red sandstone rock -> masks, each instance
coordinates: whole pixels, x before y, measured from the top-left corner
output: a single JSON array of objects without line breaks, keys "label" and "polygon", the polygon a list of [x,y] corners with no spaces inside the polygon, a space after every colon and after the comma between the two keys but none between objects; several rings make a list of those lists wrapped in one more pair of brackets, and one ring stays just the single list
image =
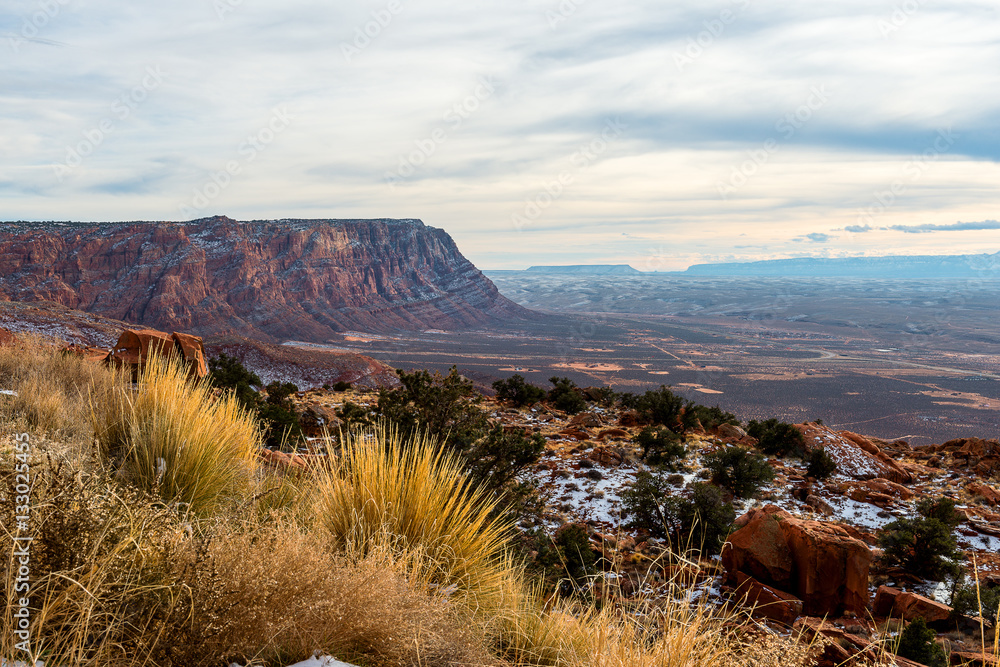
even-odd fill
[{"label": "red sandstone rock", "polygon": [[879,618],[886,618],[892,615],[896,600],[899,595],[904,592],[900,589],[883,585],[877,589],[872,605],[872,616]]},{"label": "red sandstone rock", "polygon": [[862,436],[846,431],[837,433],[823,425],[814,423],[796,425],[805,438],[807,451],[822,448],[836,461],[840,473],[860,480],[880,478],[899,484],[905,484],[912,481],[912,475],[896,462],[880,451],[876,445]]},{"label": "red sandstone rock", "polygon": [[735,598],[748,606],[753,606],[753,615],[766,618],[790,625],[801,615],[803,607],[802,601],[787,593],[761,583],[753,578],[741,572],[736,577],[737,585],[734,594]]},{"label": "red sandstone rock", "polygon": [[0,347],[5,346],[14,345],[17,341],[16,336],[10,331],[4,328],[0,328]]},{"label": "red sandstone rock", "polygon": [[741,527],[731,534],[722,552],[722,561],[731,582],[739,571],[749,575],[764,583],[796,596],[804,602],[804,613],[812,615],[838,614],[845,610],[861,614],[868,609],[868,577],[872,554],[867,545],[844,528],[834,524],[798,519],[771,504],[763,508],[751,511]]},{"label": "red sandstone rock", "polygon": [[947,620],[951,615],[953,610],[949,606],[912,592],[904,592],[895,597],[892,616],[909,621],[921,617],[929,623]]},{"label": "red sandstone rock", "polygon": [[206,336],[230,333],[271,341],[291,339],[324,342],[344,330],[459,329],[505,320],[532,318],[531,313],[505,298],[459,251],[448,234],[415,220],[332,220],[238,222],[222,216],[184,223],[65,224],[9,223],[0,225],[0,298],[21,301],[51,300],[69,307],[162,329],[190,331]]},{"label": "red sandstone rock", "polygon": [[989,504],[995,506],[1000,504],[1000,492],[985,483],[974,482],[966,485],[965,490],[972,495],[981,497]]}]

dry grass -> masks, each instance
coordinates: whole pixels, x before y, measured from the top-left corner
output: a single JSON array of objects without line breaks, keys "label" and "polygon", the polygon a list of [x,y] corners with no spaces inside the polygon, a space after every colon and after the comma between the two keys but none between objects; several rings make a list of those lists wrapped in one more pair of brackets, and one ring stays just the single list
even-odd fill
[{"label": "dry grass", "polygon": [[134,389],[124,374],[117,374],[115,383],[106,394],[93,401],[91,421],[103,458],[117,469],[119,475],[130,483],[196,514],[210,514],[226,504],[242,500],[253,488],[252,482],[257,470],[257,451],[261,445],[260,429],[254,418],[230,395],[213,396],[209,384],[191,382],[183,365],[155,355],[147,362]]},{"label": "dry grass", "polygon": [[469,485],[458,460],[449,456],[429,437],[404,443],[397,435],[383,428],[372,432],[357,432],[345,435],[340,456],[319,478],[316,490],[316,513],[319,523],[332,537],[335,545],[346,552],[363,555],[372,549],[385,549],[393,553],[420,552],[429,581],[457,592],[487,613],[498,604],[497,599],[508,584],[507,579],[518,574],[502,560],[512,526],[499,519],[489,519],[495,503],[484,492]]},{"label": "dry grass", "polygon": [[[430,438],[406,443],[384,430],[347,437],[340,460],[314,477],[257,476],[253,456],[260,437],[253,421],[232,404],[187,381],[183,370],[160,360],[148,367],[137,385],[39,346],[22,360],[0,351],[0,365],[24,391],[24,402],[5,414],[14,424],[36,418],[39,429],[58,437],[33,439],[32,646],[47,663],[89,667],[136,667],[148,665],[220,665],[232,660],[279,667],[305,658],[317,649],[367,666],[548,665],[555,667],[677,667],[805,665],[807,649],[793,641],[734,632],[738,618],[720,617],[706,604],[689,605],[682,584],[662,601],[610,598],[601,611],[550,598],[530,582],[508,553],[509,525],[488,518],[494,505],[478,490],[468,486],[457,462],[442,454]],[[9,436],[0,442],[0,551],[9,557],[0,583],[8,600],[13,598],[12,481],[15,462]],[[11,608],[0,613],[0,656],[24,657],[15,652]],[[102,456],[85,463],[91,425],[72,433],[65,420],[89,414]],[[54,373],[51,386],[29,369],[33,363]],[[50,455],[76,448],[81,456]],[[52,392],[69,401],[68,408],[50,397]]]},{"label": "dry grass", "polygon": [[0,388],[17,392],[17,396],[0,396],[0,418],[8,423],[10,428],[39,435],[43,434],[80,444],[90,438],[89,405],[93,393],[103,394],[113,382],[113,374],[103,365],[86,361],[74,355],[60,353],[60,345],[55,341],[39,336],[21,335],[16,344],[0,347]]}]

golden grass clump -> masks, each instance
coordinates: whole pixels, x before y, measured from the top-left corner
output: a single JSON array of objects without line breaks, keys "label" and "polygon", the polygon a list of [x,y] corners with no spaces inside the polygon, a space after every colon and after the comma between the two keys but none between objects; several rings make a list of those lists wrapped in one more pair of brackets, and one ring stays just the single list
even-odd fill
[{"label": "golden grass clump", "polygon": [[[425,586],[409,562],[376,548],[359,560],[329,553],[327,539],[289,523],[279,522],[219,528],[203,540],[193,541],[175,562],[177,584],[191,592],[175,614],[156,661],[190,666],[226,664],[222,659],[278,665],[291,664],[309,657],[317,649],[342,659],[370,666],[439,665],[496,665],[472,630],[460,621],[456,608],[439,592]],[[183,623],[188,615],[195,623]]]},{"label": "golden grass clump", "polygon": [[0,417],[14,429],[53,436],[78,444],[90,438],[89,405],[93,393],[104,393],[113,381],[113,373],[103,365],[90,362],[72,354],[61,353],[59,342],[36,335],[20,334],[13,345],[0,346],[0,388],[17,392],[16,396],[0,396]]},{"label": "golden grass clump", "polygon": [[417,552],[421,554],[429,581],[474,599],[480,605],[491,606],[490,600],[502,595],[514,570],[502,559],[512,527],[500,518],[491,518],[496,503],[481,490],[470,486],[457,459],[445,453],[432,438],[419,437],[407,442],[384,427],[374,431],[345,434],[340,457],[319,477],[316,490],[316,515],[321,526],[331,535],[336,546],[345,551],[362,555],[373,549],[386,549],[394,553]]},{"label": "golden grass clump", "polygon": [[117,374],[115,386],[94,401],[91,419],[102,457],[115,468],[124,480],[196,514],[216,512],[223,504],[241,499],[250,493],[258,465],[257,452],[261,445],[260,429],[254,418],[230,395],[214,396],[209,383],[190,381],[185,367],[173,360],[152,355],[142,370],[134,388],[125,374]]}]

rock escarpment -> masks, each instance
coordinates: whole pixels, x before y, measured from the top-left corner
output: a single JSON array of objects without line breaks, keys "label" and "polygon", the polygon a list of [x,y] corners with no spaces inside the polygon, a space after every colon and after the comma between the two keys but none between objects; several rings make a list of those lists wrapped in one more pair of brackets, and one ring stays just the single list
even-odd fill
[{"label": "rock escarpment", "polygon": [[24,302],[46,300],[91,313],[154,327],[189,331],[205,336],[233,333],[269,341],[293,339],[325,343],[333,333],[348,330],[376,331],[467,328],[532,317],[532,313],[506,299],[459,251],[449,234],[414,220],[288,220],[239,222],[221,216],[188,222],[74,223],[8,223],[0,225],[0,299]]}]

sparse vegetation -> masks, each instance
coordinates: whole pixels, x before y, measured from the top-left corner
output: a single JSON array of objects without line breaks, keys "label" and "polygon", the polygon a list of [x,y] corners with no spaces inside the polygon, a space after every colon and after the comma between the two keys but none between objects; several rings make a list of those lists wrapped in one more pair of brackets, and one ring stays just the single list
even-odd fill
[{"label": "sparse vegetation", "polygon": [[957,576],[960,571],[959,560],[961,556],[953,530],[961,522],[961,517],[955,510],[954,501],[943,497],[936,500],[926,498],[917,502],[917,517],[898,519],[886,525],[879,539],[879,544],[884,550],[885,561],[888,565],[900,567],[911,573],[926,579],[939,580]]},{"label": "sparse vegetation", "polygon": [[[32,659],[81,667],[208,666],[234,662],[280,666],[306,659],[316,649],[368,667],[457,664],[565,667],[695,667],[751,665],[806,665],[809,649],[791,639],[759,639],[736,632],[734,620],[705,603],[689,603],[683,581],[656,584],[669,589],[658,601],[605,588],[600,609],[591,605],[589,591],[597,558],[584,527],[571,524],[552,535],[564,579],[582,594],[565,600],[530,578],[512,556],[510,518],[495,510],[499,497],[469,479],[467,453],[438,444],[427,433],[393,434],[386,429],[348,435],[331,465],[290,475],[259,470],[253,456],[262,430],[233,390],[218,396],[207,383],[193,384],[182,369],[160,359],[146,366],[136,386],[82,360],[49,361],[50,348],[18,352],[24,364],[60,370],[53,383],[69,400],[66,414],[32,427],[32,532]],[[28,426],[29,405],[6,401],[0,417],[0,526],[14,525],[12,429]],[[18,657],[11,606],[0,612],[0,657]],[[714,503],[698,500],[711,486],[691,488],[690,506],[698,509],[698,526]],[[13,598],[14,567],[6,566],[0,583],[7,600]],[[14,535],[0,530],[0,548],[14,564]],[[14,356],[0,348],[0,362],[30,377]],[[82,419],[74,431],[64,429],[66,417]]]},{"label": "sparse vegetation", "polygon": [[804,457],[804,461],[807,465],[807,475],[816,479],[822,480],[830,477],[837,469],[836,461],[828,454],[824,448],[819,448],[809,451]]},{"label": "sparse vegetation", "polygon": [[942,647],[935,641],[936,633],[927,626],[924,618],[917,618],[909,623],[906,628],[902,631],[896,652],[899,656],[930,667],[946,667],[948,663],[948,657]]},{"label": "sparse vegetation", "polygon": [[[299,390],[293,383],[272,382],[265,387],[259,376],[246,368],[238,358],[222,353],[209,360],[210,378],[213,385],[229,391],[242,406],[256,415],[264,424],[264,442],[268,447],[279,448],[285,445],[296,445],[303,437],[298,414],[288,397]],[[262,398],[258,390],[262,388],[266,390],[266,398]]]},{"label": "sparse vegetation", "polygon": [[956,614],[975,616],[981,617],[995,626],[1000,622],[1000,586],[989,587],[985,585],[972,584],[965,586],[961,586],[956,589],[952,601],[952,606]]},{"label": "sparse vegetation", "polygon": [[764,457],[743,447],[727,447],[716,451],[703,457],[703,464],[711,473],[711,482],[730,491],[737,497],[748,498],[754,497],[762,486],[771,482],[774,477],[774,472]]},{"label": "sparse vegetation", "polygon": [[754,420],[748,423],[747,434],[758,440],[758,448],[764,453],[777,456],[803,456],[805,441],[802,433],[791,424],[782,422],[775,418],[771,418],[761,422]]},{"label": "sparse vegetation", "polygon": [[576,414],[586,409],[587,403],[575,382],[568,378],[564,377],[552,377],[549,381],[553,384],[553,388],[548,392],[547,399],[550,404],[556,409],[561,410],[569,414]]},{"label": "sparse vegetation", "polygon": [[642,447],[642,457],[649,463],[653,465],[662,465],[670,469],[688,454],[682,436],[666,428],[656,429],[646,427],[635,436],[634,442]]},{"label": "sparse vegetation", "polygon": [[524,377],[518,373],[507,379],[495,381],[492,386],[496,393],[497,400],[510,403],[516,407],[523,407],[532,405],[546,398],[546,390],[526,382]]}]

